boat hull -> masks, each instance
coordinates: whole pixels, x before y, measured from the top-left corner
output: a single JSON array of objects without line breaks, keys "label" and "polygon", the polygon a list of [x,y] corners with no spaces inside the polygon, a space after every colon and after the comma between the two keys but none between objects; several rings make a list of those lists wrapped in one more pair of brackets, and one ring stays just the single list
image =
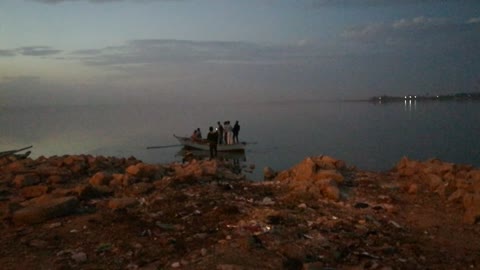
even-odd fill
[{"label": "boat hull", "polygon": [[[200,150],[209,151],[209,145],[208,141],[204,140],[201,142],[197,142],[187,137],[182,137],[174,135],[174,136],[185,148],[196,149]],[[245,151],[245,148],[246,144],[244,143],[239,143],[235,144],[218,144],[217,147],[217,151],[221,152],[238,151]]]}]

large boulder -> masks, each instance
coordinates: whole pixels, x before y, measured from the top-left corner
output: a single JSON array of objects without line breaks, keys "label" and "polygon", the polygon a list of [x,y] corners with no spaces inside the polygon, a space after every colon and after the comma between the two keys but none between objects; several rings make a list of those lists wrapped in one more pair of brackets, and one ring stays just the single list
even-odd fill
[{"label": "large boulder", "polygon": [[31,173],[26,174],[16,175],[13,181],[14,185],[18,188],[35,185],[39,183],[40,182],[40,178],[37,174]]},{"label": "large boulder", "polygon": [[35,203],[33,203],[26,207],[14,212],[12,217],[14,222],[17,223],[31,224],[40,223],[53,218],[64,216],[74,213],[79,203],[76,197],[71,196],[67,197],[56,198],[51,196],[45,195],[45,196],[35,199]]},{"label": "large boulder", "polygon": [[346,167],[345,163],[326,156],[321,156],[319,157],[311,157],[307,158],[289,170],[280,172],[275,178],[275,180],[288,184],[293,192],[307,193],[314,196],[319,196],[336,201],[340,200],[340,190],[338,184],[342,183],[345,177],[336,169],[345,169]]},{"label": "large boulder", "polygon": [[37,185],[33,186],[29,186],[25,187],[20,190],[20,194],[25,198],[28,199],[42,196],[42,195],[46,194],[49,188],[45,185]]},{"label": "large boulder", "polygon": [[216,176],[219,170],[219,164],[217,160],[205,161],[192,160],[192,161],[185,164],[179,164],[173,167],[176,176],[181,179],[189,179],[187,178],[200,179],[206,177],[212,177]]},{"label": "large boulder", "polygon": [[123,209],[135,206],[138,204],[138,200],[136,198],[128,197],[125,197],[121,198],[115,198],[110,200],[107,205],[108,207],[109,208],[115,210],[119,209]]},{"label": "large boulder", "polygon": [[92,176],[89,180],[89,183],[94,186],[97,186],[108,185],[112,178],[112,175],[108,173],[104,172],[98,172]]},{"label": "large boulder", "polygon": [[142,178],[161,178],[165,172],[165,168],[159,165],[148,164],[140,163],[136,163],[138,164],[128,166],[125,171],[127,174],[135,177]]},{"label": "large boulder", "polygon": [[470,224],[474,224],[480,220],[480,194],[476,193],[468,193],[470,194],[465,194],[463,197],[463,204],[465,209],[464,218],[464,222]]}]

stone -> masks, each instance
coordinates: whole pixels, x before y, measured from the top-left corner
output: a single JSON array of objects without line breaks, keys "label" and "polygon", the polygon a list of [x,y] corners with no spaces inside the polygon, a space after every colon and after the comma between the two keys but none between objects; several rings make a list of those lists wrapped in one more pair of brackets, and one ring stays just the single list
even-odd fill
[{"label": "stone", "polygon": [[47,183],[52,184],[60,184],[65,183],[67,182],[67,178],[64,177],[59,175],[50,175],[46,180]]},{"label": "stone", "polygon": [[472,170],[468,173],[468,177],[476,182],[480,182],[480,169],[474,169],[476,170]]},{"label": "stone", "polygon": [[268,167],[264,167],[263,171],[264,179],[265,180],[270,180],[274,178],[277,174],[272,168]]},{"label": "stone", "polygon": [[68,215],[74,213],[79,203],[76,197],[71,196],[69,197],[56,198],[46,195],[36,199],[35,203],[32,204],[13,213],[13,221],[16,223],[20,223],[31,224],[40,223],[49,219]]},{"label": "stone", "polygon": [[137,195],[141,195],[146,194],[154,190],[155,187],[152,183],[148,183],[142,182],[140,183],[132,184],[128,191],[130,194]]},{"label": "stone", "polygon": [[12,172],[14,173],[20,171],[25,170],[25,165],[23,161],[16,161],[9,163],[5,168],[7,172]]},{"label": "stone", "polygon": [[37,174],[29,173],[30,174],[26,174],[16,175],[13,181],[14,185],[18,188],[35,185],[39,183],[40,182],[40,178]]},{"label": "stone", "polygon": [[407,188],[407,193],[412,194],[412,195],[417,194],[419,189],[417,184],[413,183],[414,184],[410,184]]},{"label": "stone", "polygon": [[462,189],[458,189],[450,195],[447,200],[449,201],[447,202],[461,202],[466,192]]},{"label": "stone", "polygon": [[342,170],[346,169],[346,164],[343,160],[338,160],[332,157],[324,155],[322,155],[322,156],[314,158],[315,163],[322,169],[333,170],[337,169],[338,170]]},{"label": "stone", "polygon": [[137,199],[129,197],[126,197],[122,198],[118,198],[112,199],[108,202],[107,206],[111,209],[115,210],[118,209],[123,209],[131,207],[138,205],[138,203]]},{"label": "stone", "polygon": [[82,252],[76,252],[71,255],[71,259],[75,261],[77,263],[82,263],[87,261],[87,257],[86,253]]},{"label": "stone", "polygon": [[48,246],[48,242],[44,240],[38,239],[34,239],[29,242],[29,246],[39,248],[46,248]]},{"label": "stone", "polygon": [[437,189],[438,187],[444,183],[441,177],[437,175],[433,174],[428,174],[426,177],[427,184],[428,184],[431,191],[433,191]]},{"label": "stone", "polygon": [[470,193],[463,195],[463,203],[465,210],[463,221],[466,223],[470,224],[474,224],[479,221],[480,217],[480,194],[476,193],[474,194]]},{"label": "stone", "polygon": [[97,186],[108,185],[112,177],[110,174],[103,172],[98,172],[92,176],[89,180],[89,183],[94,186]]},{"label": "stone", "polygon": [[45,185],[38,185],[34,186],[31,186],[25,187],[20,190],[20,194],[24,197],[28,199],[38,197],[43,195],[46,194],[49,188]]},{"label": "stone", "polygon": [[151,179],[156,178],[162,178],[165,173],[165,168],[159,165],[147,164],[142,163],[138,163],[130,166],[124,171],[128,174],[132,176],[143,178],[147,178]]},{"label": "stone", "polygon": [[312,158],[309,157],[293,168],[292,169],[293,173],[294,171],[295,179],[298,181],[303,181],[313,179],[318,169],[318,167]]},{"label": "stone", "polygon": [[341,194],[339,189],[335,181],[331,180],[327,181],[323,181],[326,182],[322,184],[321,188],[321,192],[324,197],[331,200],[335,201],[339,201],[341,197]]},{"label": "stone", "polygon": [[334,170],[321,170],[317,172],[315,176],[315,179],[331,179],[337,182],[338,183],[342,183],[344,179],[343,175],[341,175],[338,171]]},{"label": "stone", "polygon": [[113,190],[106,186],[95,186],[88,184],[86,185],[80,185],[75,188],[75,192],[76,192],[80,200],[85,200],[102,197],[109,196],[113,194]]},{"label": "stone", "polygon": [[135,176],[139,176],[140,174],[140,166],[136,166],[139,164],[135,165],[132,165],[128,167],[126,167],[128,168],[124,171],[130,175]]},{"label": "stone", "polygon": [[244,270],[245,268],[239,265],[227,264],[220,264],[216,266],[216,270]]}]

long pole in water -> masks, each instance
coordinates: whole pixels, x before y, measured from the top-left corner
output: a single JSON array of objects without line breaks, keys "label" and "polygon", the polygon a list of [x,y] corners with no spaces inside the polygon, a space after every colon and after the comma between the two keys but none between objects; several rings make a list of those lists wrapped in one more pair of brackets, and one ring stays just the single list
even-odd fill
[{"label": "long pole in water", "polygon": [[145,148],[147,149],[156,149],[169,148],[183,146],[180,144],[176,144],[174,145],[155,146],[149,146]]}]

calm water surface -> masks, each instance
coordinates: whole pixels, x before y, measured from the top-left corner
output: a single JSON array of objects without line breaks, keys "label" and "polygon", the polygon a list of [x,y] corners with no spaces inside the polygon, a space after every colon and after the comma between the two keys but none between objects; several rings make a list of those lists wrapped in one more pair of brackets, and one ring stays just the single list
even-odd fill
[{"label": "calm water surface", "polygon": [[74,154],[94,154],[114,156],[134,156],[146,162],[168,163],[181,160],[179,147],[151,150],[146,150],[147,146],[169,145],[178,144],[172,135],[190,135],[194,128],[200,127],[205,136],[209,125],[215,126],[217,121],[238,120],[241,126],[240,140],[255,143],[250,145],[241,163],[246,165],[255,164],[256,168],[249,178],[261,179],[263,167],[269,166],[276,170],[287,169],[308,156],[325,154],[344,160],[349,164],[367,170],[386,170],[392,168],[399,159],[404,156],[421,160],[435,157],[451,162],[471,164],[480,168],[480,103],[470,102],[443,102],[374,104],[365,102],[291,102],[287,103],[270,103],[222,105],[141,105],[16,108],[0,108],[0,151],[34,145],[32,156]]}]

